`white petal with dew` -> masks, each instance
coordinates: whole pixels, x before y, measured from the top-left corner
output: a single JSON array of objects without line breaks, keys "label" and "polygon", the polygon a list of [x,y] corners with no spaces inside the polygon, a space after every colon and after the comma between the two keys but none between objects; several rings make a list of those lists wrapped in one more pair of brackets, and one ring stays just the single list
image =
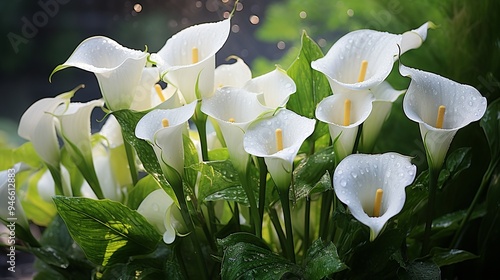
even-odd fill
[{"label": "white petal with dew", "polygon": [[167,195],[163,189],[157,189],[152,192],[146,196],[139,206],[137,212],[144,216],[149,223],[154,226],[158,233],[163,235],[167,230],[165,226],[165,221],[167,213],[167,209],[175,202]]},{"label": "white petal with dew", "polygon": [[252,75],[251,71],[249,67],[241,58],[237,57],[230,57],[227,59],[235,59],[236,62],[229,64],[223,64],[219,66],[215,69],[215,77],[214,81],[215,89],[227,86],[242,88],[246,82],[252,79]]},{"label": "white petal with dew", "polygon": [[[354,217],[362,223],[370,227],[371,234],[371,240],[377,237],[389,219],[393,217],[399,213],[403,207],[405,200],[405,188],[413,182],[416,174],[416,166],[411,164],[411,158],[395,153],[386,153],[378,155],[355,154],[347,156],[335,169],[333,182],[336,195],[347,206]],[[372,217],[375,200],[375,193],[378,188],[383,189],[383,195],[381,207],[381,212],[379,217]]]},{"label": "white petal with dew", "polygon": [[290,95],[296,92],[296,85],[293,79],[288,76],[285,71],[277,67],[276,69],[270,72],[254,78],[247,82],[244,87],[247,90],[258,94],[262,97],[261,103],[265,106],[273,109],[284,106],[288,100]]}]

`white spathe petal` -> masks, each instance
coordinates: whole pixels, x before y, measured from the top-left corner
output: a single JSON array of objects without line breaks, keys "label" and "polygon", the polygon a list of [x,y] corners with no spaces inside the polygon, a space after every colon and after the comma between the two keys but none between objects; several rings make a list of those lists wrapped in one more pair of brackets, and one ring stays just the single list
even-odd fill
[{"label": "white spathe petal", "polygon": [[160,76],[159,69],[156,67],[144,67],[142,71],[141,79],[136,87],[134,94],[134,99],[129,109],[137,111],[142,111],[150,109],[156,105],[152,103],[153,98],[152,97],[157,95],[154,88],[155,84],[159,82]]},{"label": "white spathe petal", "polygon": [[[166,164],[174,168],[182,175],[184,167],[184,160],[183,156],[184,151],[183,146],[182,133],[188,121],[192,116],[196,107],[197,101],[178,108],[172,109],[156,109],[143,116],[139,121],[136,127],[135,133],[138,138],[149,141],[154,147],[160,148],[155,150],[157,154],[160,164]],[[167,119],[169,124],[167,127],[163,127],[162,122],[163,119]]]},{"label": "white spathe petal", "polygon": [[[299,115],[287,109],[281,109],[274,116],[260,119],[250,125],[244,137],[243,145],[246,152],[259,157],[277,159],[277,161],[273,160],[265,160],[273,163],[267,166],[271,175],[277,184],[281,182],[284,184],[290,181],[284,179],[285,175],[289,178],[293,161],[305,139],[313,133],[316,121]],[[276,141],[276,130],[281,128],[283,135],[283,149],[278,151]],[[280,185],[277,187],[288,187],[288,185]]]},{"label": "white spathe petal", "polygon": [[215,79],[214,81],[215,89],[220,88],[227,86],[242,88],[246,82],[252,79],[252,75],[251,71],[249,67],[241,58],[237,57],[229,57],[234,58],[236,62],[229,64],[223,64],[219,66],[215,69]]},{"label": "white spathe petal", "polygon": [[262,94],[263,102],[265,106],[273,109],[284,106],[288,100],[290,95],[296,92],[296,86],[294,80],[289,77],[284,70],[283,70],[278,67],[276,69],[270,72],[252,79],[245,84],[244,88],[250,91],[258,94]]},{"label": "white spathe petal", "polygon": [[364,123],[359,145],[361,151],[370,152],[372,149],[384,123],[389,116],[392,108],[393,102],[397,100],[398,97],[405,93],[405,90],[396,90],[387,82],[385,81],[371,90],[375,98],[372,104],[372,111]]},{"label": "white spathe petal", "polygon": [[[405,188],[413,182],[416,174],[416,166],[411,163],[411,158],[395,153],[386,153],[378,155],[354,154],[348,156],[342,160],[335,170],[333,181],[335,192],[340,201],[346,204],[352,214],[356,219],[370,228],[372,241],[379,234],[388,220],[398,214],[403,207],[405,200]],[[375,193],[380,187],[383,191],[380,217],[372,217],[375,200]]]},{"label": "white spathe petal", "polygon": [[[352,153],[357,132],[358,126],[366,120],[372,111],[372,102],[374,99],[373,95],[368,91],[360,91],[358,92],[346,91],[329,96],[323,99],[318,105],[315,112],[315,115],[317,119],[328,124],[331,138],[334,142],[334,148],[338,162],[346,156]],[[346,126],[343,125],[344,120],[345,102],[348,98],[351,102],[350,124]]]},{"label": "white spathe petal", "polygon": [[[60,132],[65,142],[68,141],[74,145],[83,155],[87,160],[91,160],[91,144],[90,140],[91,132],[91,120],[90,118],[93,108],[105,105],[102,100],[94,100],[86,103],[70,103],[68,107],[62,112],[55,111],[55,115],[59,120],[60,128]],[[73,146],[68,145],[68,150],[72,153]]]},{"label": "white spathe petal", "polygon": [[152,143],[154,138],[154,134],[159,130],[164,128],[162,124],[162,119],[167,119],[169,123],[169,127],[177,126],[183,124],[189,120],[194,113],[194,110],[196,107],[197,102],[193,102],[191,103],[177,108],[171,109],[156,109],[151,111],[142,117],[137,124],[135,132],[136,136],[141,139],[146,140]]},{"label": "white spathe petal", "polygon": [[102,94],[110,110],[129,109],[134,97],[134,91],[141,78],[142,71],[145,65],[148,54],[144,52],[130,49],[122,46],[115,41],[109,38],[101,36],[96,36],[84,40],[75,50],[66,62],[56,68],[53,72],[70,67],[76,67],[94,73],[98,80]]},{"label": "white spathe petal", "polygon": [[[226,19],[218,22],[206,23],[192,26],[187,28],[172,36],[157,54],[152,55],[152,60],[156,61],[162,73],[166,73],[164,80],[171,83],[181,91],[188,104],[197,99],[195,87],[197,83],[201,97],[208,97],[213,93],[214,87],[215,55],[222,47],[226,41],[228,37],[230,29],[230,19]],[[198,49],[198,61],[193,63],[192,52],[193,47]]]},{"label": "white spathe petal", "polygon": [[400,73],[404,76],[411,77],[411,82],[403,100],[403,109],[408,118],[419,123],[424,123],[431,127],[435,127],[437,116],[439,106],[444,105],[446,109],[443,126],[443,129],[454,130],[460,129],[470,123],[478,120],[484,115],[487,105],[486,98],[481,95],[477,89],[468,85],[461,84],[435,74],[415,69],[400,65]]},{"label": "white spathe petal", "polygon": [[52,114],[60,104],[67,102],[67,99],[57,98],[45,98],[37,101],[28,108],[22,116],[19,124],[18,133],[21,137],[32,142],[35,150],[44,162],[54,167],[59,166],[59,146],[56,133],[54,116]]},{"label": "white spathe petal", "polygon": [[244,89],[231,87],[225,87],[217,90],[213,96],[203,100],[201,107],[201,111],[217,121],[227,146],[233,165],[240,171],[246,170],[246,165],[248,161],[248,154],[243,147],[243,139],[245,131],[250,123],[267,110],[264,106],[261,105],[254,93],[249,92]]},{"label": "white spathe petal", "polygon": [[172,207],[178,207],[174,204],[172,204],[167,208],[164,221],[165,232],[163,234],[163,240],[166,244],[170,244],[174,242],[176,237],[176,231],[172,224],[172,215],[171,213]]},{"label": "white spathe petal", "polygon": [[109,114],[108,118],[102,127],[99,133],[100,134],[106,138],[108,146],[112,149],[120,146],[123,145],[123,137],[121,131],[121,127],[120,125],[114,116],[115,115]]},{"label": "white spathe petal", "polygon": [[111,164],[111,159],[106,148],[101,145],[96,145],[92,150],[93,158],[93,162],[96,173],[99,183],[102,187],[102,191],[105,198],[120,202],[122,199],[122,193],[119,185],[115,177]]},{"label": "white spathe petal", "polygon": [[[400,67],[400,73],[404,76],[411,77],[411,82],[403,100],[403,110],[408,118],[418,123],[428,156],[431,160],[429,165],[437,169],[441,168],[450,145],[454,136],[458,130],[472,122],[479,120],[485,113],[487,105],[487,100],[474,88],[468,85],[461,84],[435,74],[407,67],[401,64]],[[438,109],[442,105],[446,107],[443,124],[442,128],[436,128]]]},{"label": "white spathe petal", "polygon": [[167,213],[167,209],[173,204],[173,200],[167,195],[163,189],[157,189],[149,194],[141,203],[138,208],[137,212],[144,216],[148,222],[156,228],[159,233],[163,235],[167,230],[164,223]]},{"label": "white spathe petal", "polygon": [[[405,48],[401,50],[401,54],[410,49],[418,47],[425,38],[427,33],[428,23],[414,31],[407,32],[403,35],[399,35],[371,30],[359,30],[348,33],[337,41],[331,48],[325,56],[311,63],[312,68],[325,74],[330,83],[333,92],[336,93],[343,88],[347,88],[355,90],[366,89],[372,88],[385,80],[391,71],[394,63],[400,53],[399,46],[403,45]],[[364,60],[368,61],[368,65],[365,78],[362,82],[358,82],[358,77],[360,70],[361,62]],[[421,40],[416,40],[416,36]]]}]

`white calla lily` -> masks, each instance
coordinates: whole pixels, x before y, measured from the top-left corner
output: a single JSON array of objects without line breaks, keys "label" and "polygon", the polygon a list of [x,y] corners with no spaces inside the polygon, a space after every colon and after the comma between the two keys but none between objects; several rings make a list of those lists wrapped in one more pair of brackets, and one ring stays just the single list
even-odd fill
[{"label": "white calla lily", "polygon": [[167,195],[163,189],[157,189],[149,194],[141,203],[138,208],[137,212],[144,216],[149,223],[155,227],[158,232],[163,236],[163,240],[166,244],[170,244],[174,241],[176,236],[176,232],[171,222],[171,214],[170,212],[172,207],[176,207],[171,197]]},{"label": "white calla lily", "polygon": [[166,43],[158,53],[151,55],[151,59],[156,62],[162,73],[166,82],[178,88],[183,95],[186,103],[190,103],[197,99],[207,97],[213,94],[214,88],[215,54],[222,48],[228,37],[231,25],[229,19],[221,21],[201,24],[192,26],[185,29],[172,36]]},{"label": "white calla lily", "polygon": [[101,100],[95,100],[85,103],[71,103],[66,107],[60,107],[54,112],[54,116],[59,120],[59,131],[69,152],[77,157],[77,155],[81,154],[87,165],[92,165],[92,149],[90,137],[91,137],[91,121],[90,117],[92,112],[95,107],[102,107],[105,103]]},{"label": "white calla lily", "polygon": [[255,94],[244,89],[231,87],[225,87],[217,90],[213,96],[203,100],[201,107],[201,111],[216,120],[220,128],[230,155],[232,163],[238,171],[243,172],[247,169],[247,165],[249,156],[243,147],[243,138],[246,130],[252,121],[267,110],[258,100]]},{"label": "white calla lily", "polygon": [[[395,153],[387,153],[378,155],[356,154],[350,155],[343,159],[335,170],[334,175],[333,182],[335,193],[339,200],[346,204],[351,213],[356,219],[370,228],[370,240],[372,241],[377,237],[384,227],[388,220],[398,214],[404,206],[405,200],[405,188],[412,183],[416,175],[416,166],[410,163],[412,158]],[[378,200],[376,193],[380,194]]]},{"label": "white calla lily", "polygon": [[92,112],[95,107],[100,107],[104,105],[103,100],[95,100],[85,103],[71,103],[64,107],[58,107],[54,114],[59,123],[58,130],[69,153],[72,159],[84,177],[90,185],[98,198],[103,198],[102,190],[97,177],[92,155],[91,132],[91,122],[90,118]]},{"label": "white calla lily", "polygon": [[169,167],[175,169],[181,177],[184,173],[184,153],[182,133],[186,129],[188,121],[193,115],[198,101],[195,101],[179,108],[171,109],[156,109],[151,111],[142,117],[137,124],[135,133],[138,138],[148,141],[153,147],[164,172],[169,173]]},{"label": "white calla lily", "polygon": [[281,109],[273,116],[259,119],[250,125],[245,134],[243,144],[245,151],[254,156],[263,157],[270,173],[277,187],[282,190],[290,188],[291,177],[293,169],[293,161],[305,139],[313,133],[316,121],[299,115],[292,111],[285,109]]},{"label": "white calla lily", "polygon": [[415,69],[400,65],[400,74],[411,78],[411,82],[403,100],[403,109],[407,117],[411,120],[419,124],[421,134],[427,154],[429,166],[435,169],[440,169],[443,163],[450,145],[457,131],[461,128],[466,126],[470,123],[479,120],[484,114],[487,107],[487,100],[472,86],[461,84],[435,74]]},{"label": "white calla lily", "polygon": [[343,158],[352,153],[359,125],[367,119],[372,109],[372,102],[374,99],[373,95],[368,91],[362,91],[356,92],[346,91],[329,96],[323,99],[318,105],[315,112],[316,119],[328,124],[330,133],[332,139],[337,162],[340,162]]},{"label": "white calla lily", "polygon": [[290,95],[296,92],[296,86],[294,80],[288,76],[284,70],[276,66],[276,69],[263,75],[256,77],[245,83],[244,88],[249,91],[257,93],[260,101],[263,105],[269,108],[275,109],[279,107],[283,107],[289,99]]},{"label": "white calla lily", "polygon": [[375,98],[372,104],[372,110],[368,118],[364,121],[359,144],[359,150],[366,153],[371,152],[375,144],[375,142],[384,123],[389,116],[394,102],[398,99],[398,97],[405,93],[406,90],[396,90],[387,82],[385,81],[372,89],[371,91]]},{"label": "white calla lily", "polygon": [[[49,170],[46,170],[38,180],[37,187],[38,193],[43,200],[49,203],[53,203],[52,197],[56,195],[56,187],[55,182]],[[69,172],[65,166],[61,164],[60,166],[61,174],[62,195],[69,197],[73,197],[73,192],[71,184],[70,176]],[[96,196],[92,193],[94,198]]]},{"label": "white calla lily", "polygon": [[[31,230],[30,229],[28,220],[26,216],[19,197],[14,194],[17,192],[15,181],[16,181],[15,177],[17,173],[27,170],[29,168],[25,163],[20,162],[15,164],[12,168],[6,170],[0,171],[0,199],[2,207],[0,209],[0,220],[7,224],[14,222],[21,227],[27,231]],[[13,207],[11,211],[9,206],[13,206]]]},{"label": "white calla lily", "polygon": [[51,75],[60,70],[70,67],[75,67],[95,74],[107,106],[111,110],[129,109],[132,104],[136,87],[139,83],[148,55],[146,52],[126,48],[109,38],[101,36],[95,36],[85,40],[76,48],[67,61],[55,68]]},{"label": "white calla lily", "polygon": [[214,81],[215,89],[225,87],[227,86],[241,88],[245,85],[245,83],[252,79],[252,74],[250,69],[248,65],[239,57],[232,56],[228,59],[235,59],[236,62],[229,64],[223,64],[218,66],[215,70],[215,77]]},{"label": "white calla lily", "polygon": [[59,167],[60,157],[60,149],[57,137],[55,125],[55,120],[52,114],[53,114],[60,105],[69,102],[69,98],[59,96],[54,98],[45,98],[37,101],[28,108],[22,116],[19,124],[18,133],[21,137],[32,142],[35,150],[42,160],[49,165],[55,168]]},{"label": "white calla lily", "polygon": [[134,98],[129,109],[137,111],[142,111],[150,109],[157,105],[152,102],[156,99],[157,101],[154,87],[156,83],[158,83],[160,79],[160,75],[158,67],[144,67],[142,71],[141,78],[134,92]]},{"label": "white calla lily", "polygon": [[[392,70],[394,61],[398,59],[398,54],[402,54],[408,50],[418,48],[426,38],[427,33],[427,29],[432,27],[433,23],[427,22],[417,29],[400,34],[392,34],[385,32],[370,30],[358,30],[348,33],[337,41],[331,48],[325,56],[311,63],[312,68],[323,73],[327,78],[334,93],[335,94],[343,88],[348,88],[354,90],[370,89],[384,81]],[[360,70],[362,68],[363,61],[367,61],[367,67],[364,71]],[[363,74],[360,78],[361,71]]]}]

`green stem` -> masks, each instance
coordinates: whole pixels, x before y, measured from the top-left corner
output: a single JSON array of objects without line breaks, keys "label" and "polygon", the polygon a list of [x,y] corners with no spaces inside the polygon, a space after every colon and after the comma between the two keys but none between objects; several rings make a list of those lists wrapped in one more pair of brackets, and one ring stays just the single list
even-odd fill
[{"label": "green stem", "polygon": [[310,196],[307,196],[306,199],[304,223],[304,241],[303,239],[304,245],[304,256],[306,255],[309,248],[310,230],[310,217],[311,205]]},{"label": "green stem", "polygon": [[256,236],[260,238],[262,237],[262,223],[260,219],[259,209],[257,207],[257,203],[253,189],[251,184],[249,183],[248,168],[244,171],[240,170],[238,171],[240,180],[243,188],[247,196],[250,206],[250,214],[253,224],[252,228]]},{"label": "green stem", "polygon": [[266,165],[264,160],[262,157],[258,157],[259,173],[260,178],[259,181],[259,216],[261,223],[263,220],[264,211],[265,203],[266,190],[267,174],[267,165]]},{"label": "green stem", "polygon": [[482,179],[480,186],[477,191],[467,211],[465,216],[462,220],[457,231],[456,231],[451,243],[451,248],[457,248],[460,242],[465,230],[465,226],[468,222],[474,210],[474,209],[478,202],[486,186],[490,180],[490,178],[494,171],[496,167],[500,161],[497,160],[496,162],[491,161],[486,172],[485,173]]},{"label": "green stem", "polygon": [[133,147],[131,146],[129,142],[128,143],[124,137],[124,145],[126,153],[128,163],[131,176],[133,185],[135,186],[138,181],[138,173],[135,162],[135,156]]},{"label": "green stem", "polygon": [[284,257],[288,257],[289,253],[286,244],[286,238],[281,226],[277,213],[275,209],[271,207],[269,210],[269,216],[278,236],[281,248],[282,248]]},{"label": "green stem", "polygon": [[181,184],[176,186],[172,185],[172,188],[174,191],[178,200],[181,213],[182,217],[188,228],[189,233],[189,237],[192,243],[194,256],[197,263],[198,268],[202,270],[202,275],[203,279],[208,279],[208,271],[199,240],[196,232],[194,223],[191,217],[184,193],[183,187],[181,181]]},{"label": "green stem", "polygon": [[290,260],[295,263],[294,241],[293,236],[293,231],[291,219],[290,202],[289,195],[289,191],[288,189],[284,190],[278,190],[282,206],[282,208],[284,216],[285,227],[286,233],[286,244],[288,255],[289,260]]},{"label": "green stem", "polygon": [[195,111],[193,118],[193,122],[195,123],[199,135],[203,161],[209,161],[208,154],[207,131],[206,126],[207,119],[207,115],[202,112],[200,108],[201,108],[201,102],[198,102]]},{"label": "green stem", "polygon": [[324,240],[326,240],[328,231],[328,222],[330,215],[330,207],[332,204],[333,196],[333,192],[334,191],[330,190],[323,193],[322,196],[321,210],[320,217],[320,227],[319,231],[320,237]]},{"label": "green stem", "polygon": [[430,240],[432,225],[435,209],[435,203],[437,191],[437,185],[439,170],[430,166],[429,169],[429,193],[427,207],[426,220],[424,233],[422,249],[421,254],[423,256],[427,255],[430,251]]}]

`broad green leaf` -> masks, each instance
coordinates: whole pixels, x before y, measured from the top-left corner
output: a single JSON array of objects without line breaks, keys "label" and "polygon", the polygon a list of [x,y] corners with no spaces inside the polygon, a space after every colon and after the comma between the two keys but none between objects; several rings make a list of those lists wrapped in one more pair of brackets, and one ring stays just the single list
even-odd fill
[{"label": "broad green leaf", "polygon": [[313,193],[320,193],[332,189],[331,177],[330,179],[329,172],[333,171],[334,160],[333,147],[331,146],[308,157],[302,161],[300,163],[293,171],[293,179],[294,188],[291,189],[296,192],[291,194],[291,197],[297,200],[308,196]]},{"label": "broad green leaf", "polygon": [[239,186],[229,187],[224,189],[216,192],[209,195],[204,198],[204,201],[217,201],[222,200],[226,201],[237,202],[245,206],[250,206],[248,200],[246,193],[241,185],[237,185]]},{"label": "broad green leaf", "polygon": [[332,274],[336,272],[341,271],[348,268],[340,259],[337,253],[337,250],[335,246],[332,242],[324,242],[320,239],[317,239],[312,245],[307,252],[305,259],[305,279],[319,280]]},{"label": "broad green leaf", "polygon": [[[36,271],[38,272],[35,279],[89,279],[91,276],[91,272],[95,269],[95,265],[86,259],[84,253],[71,237],[65,224],[59,215],[56,215],[53,220],[44,231],[40,240],[41,248],[34,248],[44,253],[34,253],[37,257],[35,264]],[[63,260],[63,262],[59,264],[58,259]]]},{"label": "broad green leaf", "polygon": [[130,256],[150,253],[155,249],[161,237],[142,215],[118,202],[107,200],[97,200],[85,198],[72,198],[57,196],[54,200],[59,213],[65,222],[72,237],[80,246],[89,260],[98,265],[106,266],[115,263],[122,263],[127,261]]},{"label": "broad green leaf", "polygon": [[224,246],[223,251],[224,252],[222,262],[221,275],[222,279],[262,279],[264,280],[279,279],[288,273],[301,277],[303,273],[299,266],[265,248],[246,242],[239,242],[225,247]]},{"label": "broad green leaf", "polygon": [[441,273],[439,267],[435,264],[431,262],[427,262],[415,261],[406,266],[404,270],[402,269],[398,271],[398,278],[408,280],[437,280],[441,279]]},{"label": "broad green leaf", "polygon": [[500,160],[500,114],[497,112],[500,112],[500,99],[497,99],[489,105],[484,115],[480,121],[480,125],[483,129],[487,139],[490,147],[491,157],[493,159]]},{"label": "broad green leaf", "polygon": [[467,251],[456,249],[448,249],[435,247],[431,250],[432,260],[434,263],[440,267],[453,264],[472,259],[478,258],[479,257]]},{"label": "broad green leaf", "polygon": [[228,160],[229,158],[229,153],[227,149],[228,148],[217,148],[219,149],[209,150],[208,152],[208,156],[211,161],[221,161]]},{"label": "broad green leaf", "polygon": [[256,246],[260,247],[264,249],[269,250],[269,248],[267,245],[262,239],[257,237],[256,235],[245,232],[238,232],[232,234],[228,236],[223,239],[218,239],[217,242],[219,247],[225,248],[229,247],[241,242],[248,243],[250,243]]},{"label": "broad green leaf", "polygon": [[195,193],[195,187],[197,179],[198,173],[197,168],[190,168],[190,166],[196,166],[199,164],[200,158],[197,150],[194,144],[191,139],[187,136],[183,134],[184,157],[184,178],[183,182],[186,183],[190,190],[190,193],[193,194]]},{"label": "broad green leaf", "polygon": [[[295,112],[300,115],[310,118],[314,118],[317,104],[324,98],[332,94],[327,78],[321,73],[311,68],[311,62],[324,56],[320,48],[304,31],[301,38],[301,47],[300,52],[296,59],[288,69],[287,74],[294,80],[297,89],[296,93],[292,94],[287,104],[287,108]],[[311,137],[313,141],[328,132],[327,124],[321,122],[317,122],[315,131]]]},{"label": "broad green leaf", "polygon": [[[457,230],[461,221],[466,215],[466,210],[460,210],[454,212],[445,214],[433,220],[431,227],[433,233],[432,238],[438,238],[448,236],[453,233]],[[486,212],[484,205],[475,208],[471,215],[470,220],[478,219],[485,216]],[[417,238],[423,234],[425,225],[422,224],[414,228],[410,233],[410,237],[417,237]]]},{"label": "broad green leaf", "polygon": [[122,133],[124,138],[135,150],[146,171],[157,180],[164,190],[176,201],[177,201],[176,197],[161,168],[153,149],[147,141],[139,139],[135,136],[135,129],[138,122],[147,112],[137,112],[129,110],[114,111],[113,114],[117,119],[122,129]]},{"label": "broad green leaf", "polygon": [[228,188],[232,187],[241,186],[237,172],[229,160],[224,161],[214,161],[204,162],[199,165],[201,175],[200,177],[198,195],[199,200],[202,201],[208,196],[215,193]]},{"label": "broad green leaf", "polygon": [[472,155],[470,147],[462,147],[452,152],[447,158],[444,167],[439,174],[438,187],[441,188],[446,184],[448,180],[452,180],[456,178],[461,172],[470,167],[471,163]]}]

